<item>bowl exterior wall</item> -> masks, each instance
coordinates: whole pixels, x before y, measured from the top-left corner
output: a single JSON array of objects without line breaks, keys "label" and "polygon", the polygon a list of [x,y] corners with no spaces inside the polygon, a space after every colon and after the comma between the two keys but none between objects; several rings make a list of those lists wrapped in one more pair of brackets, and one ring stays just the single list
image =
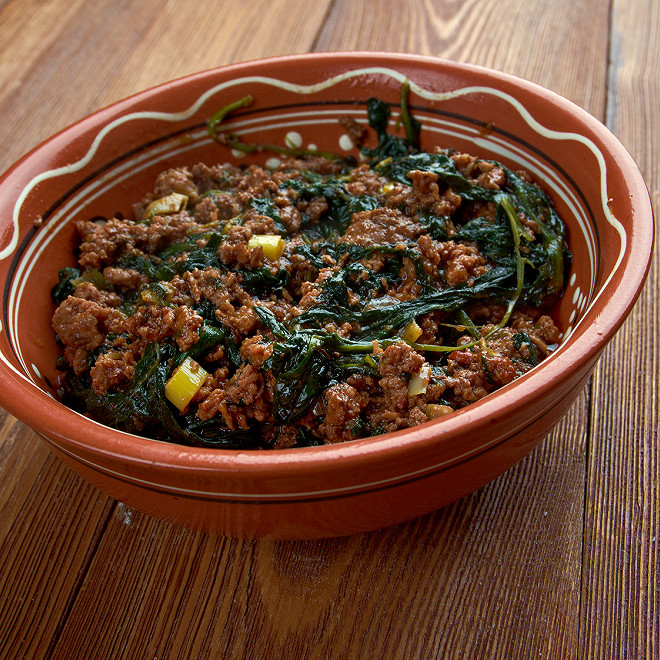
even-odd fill
[{"label": "bowl exterior wall", "polygon": [[[493,428],[487,445],[460,459],[446,461],[444,467],[428,472],[412,461],[390,460],[386,466],[392,474],[407,472],[410,476],[366,489],[345,487],[334,494],[316,491],[306,495],[271,491],[250,499],[233,493],[222,493],[229,485],[226,480],[219,478],[196,481],[195,475],[189,475],[174,488],[161,485],[149,469],[137,473],[131,465],[117,466],[114,476],[106,469],[95,469],[59,448],[52,438],[44,437],[53,452],[83,478],[125,504],[169,522],[238,538],[295,540],[332,537],[362,533],[407,521],[432,512],[474,492],[502,474],[521,460],[541,442],[567,411],[582,390],[592,371],[592,366],[568,383],[563,396],[556,404],[543,410],[537,418],[509,436],[496,436],[501,429]],[[331,475],[322,475],[324,490],[329,491],[333,485]],[[343,478],[360,480],[361,474],[344,471]],[[251,483],[255,487],[264,487],[262,478]],[[300,488],[299,479],[294,479],[289,485]],[[239,484],[244,488],[246,479]]]}]

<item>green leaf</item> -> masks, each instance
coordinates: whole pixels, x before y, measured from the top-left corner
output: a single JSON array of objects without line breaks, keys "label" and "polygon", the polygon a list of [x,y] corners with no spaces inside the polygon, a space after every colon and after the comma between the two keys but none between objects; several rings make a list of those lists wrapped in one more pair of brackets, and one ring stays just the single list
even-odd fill
[{"label": "green leaf", "polygon": [[81,277],[81,272],[78,268],[67,267],[58,271],[58,284],[53,287],[51,291],[51,297],[54,303],[58,305],[62,302],[75,291],[75,286],[74,281]]}]

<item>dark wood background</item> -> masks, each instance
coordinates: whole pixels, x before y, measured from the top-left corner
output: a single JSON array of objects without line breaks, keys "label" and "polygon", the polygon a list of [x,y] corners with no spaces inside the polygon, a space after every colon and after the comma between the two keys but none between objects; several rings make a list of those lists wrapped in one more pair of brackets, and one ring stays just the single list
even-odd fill
[{"label": "dark wood background", "polygon": [[[603,357],[591,381],[555,432],[524,461],[482,490],[438,512],[406,524],[360,536],[313,542],[261,542],[235,540],[184,530],[142,515],[87,485],[52,456],[34,433],[0,410],[0,658],[524,658],[659,658],[660,648],[658,377],[658,261],[637,307]],[[631,152],[643,172],[658,212],[660,193],[660,3],[655,0],[454,0],[369,0],[161,0],[0,0],[0,171],[58,129],[119,98],[170,79],[218,65],[270,55],[321,50],[392,50],[437,55],[499,68],[534,81],[563,94],[606,123]]]}]

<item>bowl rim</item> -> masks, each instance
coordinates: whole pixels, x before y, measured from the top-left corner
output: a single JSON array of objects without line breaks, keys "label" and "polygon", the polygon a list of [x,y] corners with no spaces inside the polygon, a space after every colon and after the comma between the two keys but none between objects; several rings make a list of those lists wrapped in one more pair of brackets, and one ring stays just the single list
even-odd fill
[{"label": "bowl rim", "polygon": [[[344,70],[375,63],[381,66],[414,65],[423,64],[461,73],[484,76],[485,80],[505,82],[528,94],[543,98],[576,116],[583,127],[595,134],[622,168],[630,170],[631,175],[626,182],[630,196],[637,204],[639,237],[629,243],[621,281],[615,296],[610,296],[599,310],[590,310],[581,321],[581,330],[572,335],[561,349],[547,358],[539,367],[481,400],[444,418],[408,429],[343,443],[270,452],[185,446],[133,435],[104,426],[69,409],[33,384],[16,378],[4,363],[0,361],[0,401],[4,407],[59,448],[73,447],[89,453],[153,467],[206,471],[247,472],[251,474],[325,472],[360,465],[378,455],[385,454],[394,459],[403,458],[438,443],[455,440],[459,435],[486,430],[495,418],[508,416],[523,403],[530,403],[549,394],[558,379],[596,359],[605,345],[618,330],[638,298],[650,267],[653,246],[654,220],[648,189],[633,159],[623,145],[605,125],[576,104],[557,93],[517,76],[483,66],[429,56],[379,51],[335,51],[260,58],[208,69],[159,84],[121,99],[80,119],[42,142],[24,156],[0,178],[0,186],[12,171],[35,159],[56,138],[75,135],[94,126],[100,129],[108,117],[166,91],[217,75],[232,76],[266,66],[295,65],[301,61],[337,62]],[[83,432],[89,432],[89,437],[80,440],[81,424]],[[35,405],[25,406],[26,397],[30,397]],[[531,378],[534,388],[525,388]],[[537,377],[541,369],[545,378]]]}]

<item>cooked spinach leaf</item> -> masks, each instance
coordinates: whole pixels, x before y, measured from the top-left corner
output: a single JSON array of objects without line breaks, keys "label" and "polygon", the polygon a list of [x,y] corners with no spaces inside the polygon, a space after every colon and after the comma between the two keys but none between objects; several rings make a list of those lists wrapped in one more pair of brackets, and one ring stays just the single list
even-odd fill
[{"label": "cooked spinach leaf", "polygon": [[310,308],[293,320],[293,326],[301,328],[332,320],[354,324],[361,329],[355,335],[361,340],[382,339],[392,335],[416,318],[435,311],[454,312],[472,300],[488,298],[505,302],[515,289],[515,273],[511,268],[495,267],[475,279],[473,286],[460,285],[427,293],[411,300],[401,302],[395,301],[384,306],[370,306],[366,304],[359,309],[348,307],[333,299]]},{"label": "cooked spinach leaf", "polygon": [[402,84],[401,95],[401,121],[404,127],[405,137],[396,136],[390,133],[389,126],[391,115],[391,107],[383,101],[372,97],[367,100],[367,111],[368,123],[375,132],[378,139],[378,146],[372,149],[366,148],[361,149],[362,153],[367,156],[372,166],[392,158],[402,158],[411,152],[419,149],[419,136],[421,125],[409,112],[408,97],[410,86],[408,82]]},{"label": "cooked spinach leaf", "polygon": [[81,272],[78,268],[68,267],[58,271],[58,283],[51,289],[51,299],[58,305],[70,295],[74,292],[76,286],[74,282],[81,277]]},{"label": "cooked spinach leaf", "polygon": [[[322,152],[244,143],[239,136],[223,133],[221,125],[229,113],[252,104],[249,96],[225,106],[209,120],[209,135],[223,145],[249,153],[267,150],[289,156],[320,155],[333,159],[332,172],[297,170],[279,179],[280,193],[296,202],[302,228],[290,237],[271,188],[260,196],[239,187],[241,213],[227,222],[215,220],[195,227],[187,236],[152,253],[133,250],[124,253],[113,266],[139,271],[147,282],[136,290],[110,286],[100,270],[64,268],[51,295],[58,305],[83,281],[91,282],[100,290],[120,293],[124,303],[117,309],[129,316],[144,302],[176,312],[182,298],[171,297],[184,274],[197,269],[221,281],[231,271],[243,290],[223,311],[201,295],[190,295],[190,306],[203,320],[195,345],[180,351],[170,332],[165,340],[147,343],[130,381],[101,396],[95,393],[89,373],[75,375],[68,365],[67,395],[96,419],[123,430],[187,444],[227,448],[271,447],[281,435],[300,447],[321,443],[304,421],[324,414],[326,389],[351,377],[374,383],[381,379],[377,352],[403,340],[423,355],[431,382],[448,381],[446,352],[483,348],[489,337],[507,324],[517,305],[541,306],[562,290],[569,253],[565,243],[564,226],[542,189],[502,166],[507,183],[491,189],[464,174],[450,150],[431,154],[420,150],[420,124],[412,115],[408,102],[409,84],[402,85],[398,125],[403,127],[403,137],[391,130],[393,105],[372,98],[367,101],[367,118],[379,144],[360,150],[373,170],[362,195],[354,193],[360,172],[351,170],[355,162]],[[246,414],[233,424],[230,410],[242,405],[217,394],[222,404],[212,419],[200,419],[194,408],[180,413],[164,396],[165,382],[188,357],[213,373],[205,385],[221,389],[250,371],[248,364],[259,364],[267,397],[272,398],[272,414],[253,417]],[[416,231],[402,236],[417,236],[423,232],[437,245],[437,256],[431,264],[423,261],[430,251],[414,238],[401,239],[392,244],[353,244],[344,236],[356,213],[372,212],[388,204],[391,189],[399,196],[389,206],[407,214]],[[225,264],[231,224],[247,226],[250,209],[273,220],[276,232],[289,244],[277,259],[254,269],[241,260]],[[457,244],[477,249],[483,266],[461,284],[452,285],[444,264]],[[440,195],[449,190],[462,198],[448,216],[424,196],[415,170],[432,174]],[[511,336],[517,359],[535,365],[539,359],[537,346],[526,332],[520,331]],[[483,329],[468,314],[482,302],[504,309],[502,320]],[[108,335],[105,342],[86,356],[90,369],[101,354],[135,342],[135,337]],[[350,437],[378,433],[381,427],[363,415],[348,421]],[[421,338],[423,326],[441,328],[433,343],[421,344],[405,335],[412,326]],[[231,190],[231,173],[227,175],[203,197]],[[484,352],[481,365],[487,380],[495,381]],[[254,348],[265,362],[250,361],[246,355]],[[450,400],[434,399],[439,406],[450,406]],[[256,344],[248,348],[242,342],[246,336]]]},{"label": "cooked spinach leaf", "polygon": [[286,235],[287,231],[280,217],[278,210],[273,201],[273,200],[267,197],[252,197],[249,202],[249,206],[262,215],[269,217],[274,221],[275,230],[282,235]]}]

